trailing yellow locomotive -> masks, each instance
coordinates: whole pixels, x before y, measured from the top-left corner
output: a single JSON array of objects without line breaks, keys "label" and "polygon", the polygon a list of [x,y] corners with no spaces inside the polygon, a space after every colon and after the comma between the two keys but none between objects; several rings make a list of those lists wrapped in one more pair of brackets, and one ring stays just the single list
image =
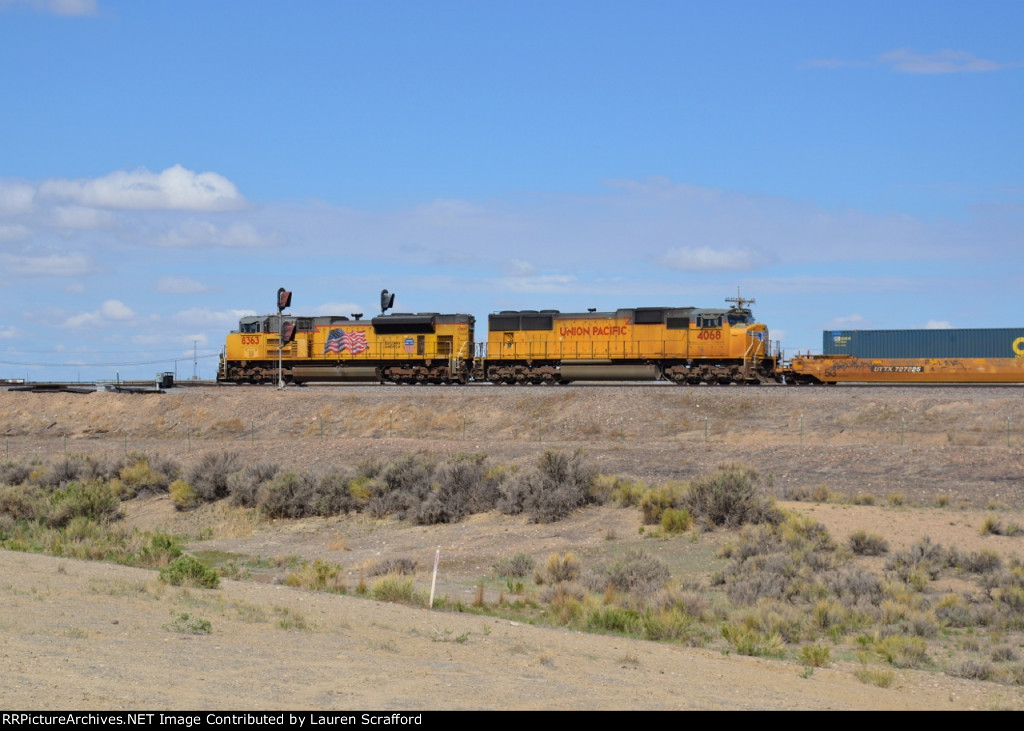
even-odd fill
[{"label": "trailing yellow locomotive", "polygon": [[[328,381],[366,381],[402,383],[467,383],[471,374],[474,351],[474,317],[466,314],[404,313],[383,314],[364,321],[361,313],[351,317],[337,316],[300,317],[278,314],[241,318],[238,329],[227,336],[218,374],[218,381],[241,383],[277,383],[279,366],[284,382],[297,384]],[[386,311],[395,296],[382,293],[382,309]]]},{"label": "trailing yellow locomotive", "polygon": [[554,310],[505,311],[490,315],[486,357],[475,362],[474,379],[497,383],[563,384],[581,380],[667,380],[680,384],[756,384],[773,380],[776,361],[770,354],[767,326],[754,322],[751,311],[744,306],[754,301],[737,297],[726,300],[735,303],[730,309],[707,309],[691,307],[652,307],[621,309],[611,312],[564,313]]}]

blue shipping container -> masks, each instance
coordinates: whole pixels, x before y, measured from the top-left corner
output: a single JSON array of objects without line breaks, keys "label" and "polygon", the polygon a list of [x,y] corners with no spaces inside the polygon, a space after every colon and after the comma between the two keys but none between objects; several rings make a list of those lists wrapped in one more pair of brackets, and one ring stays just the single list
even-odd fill
[{"label": "blue shipping container", "polygon": [[824,355],[850,355],[863,358],[891,359],[896,358],[1005,358],[1024,357],[1024,328],[1004,328],[1000,329],[938,329],[916,330],[828,330],[823,332],[823,346],[822,351]]}]

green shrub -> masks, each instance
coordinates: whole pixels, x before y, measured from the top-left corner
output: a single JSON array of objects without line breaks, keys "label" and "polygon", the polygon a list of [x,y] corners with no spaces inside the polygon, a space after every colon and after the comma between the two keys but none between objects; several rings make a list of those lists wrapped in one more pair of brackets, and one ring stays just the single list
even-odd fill
[{"label": "green shrub", "polygon": [[257,495],[257,503],[261,512],[269,518],[283,518],[296,519],[316,515],[317,491],[317,479],[308,473],[278,472],[273,479],[260,485]]},{"label": "green shrub", "polygon": [[394,557],[379,561],[366,569],[366,574],[370,576],[378,576],[390,574],[403,575],[415,575],[417,568],[417,562],[413,559],[406,557]]},{"label": "green shrub", "polygon": [[946,670],[946,673],[954,677],[983,681],[991,679],[994,673],[994,669],[990,663],[971,658],[967,658],[954,664]]},{"label": "green shrub", "polygon": [[27,482],[31,473],[31,469],[27,466],[20,463],[9,461],[0,462],[0,486],[18,486]]},{"label": "green shrub", "polygon": [[875,645],[875,651],[883,657],[889,664],[903,668],[918,668],[929,660],[926,653],[927,647],[925,640],[920,637],[910,637],[899,635],[890,635],[879,640]]},{"label": "green shrub", "polygon": [[993,535],[1016,536],[1024,532],[1024,528],[1015,523],[1011,523],[1005,524],[995,516],[990,515],[985,518],[980,531],[982,535]]},{"label": "green shrub", "polygon": [[758,475],[754,471],[736,466],[720,467],[714,474],[694,480],[681,498],[681,502],[694,518],[710,525],[732,527],[748,523],[779,523],[783,517],[770,498],[762,494],[757,486]]},{"label": "green shrub", "polygon": [[700,630],[694,615],[690,614],[681,607],[673,606],[668,608],[658,610],[650,609],[643,614],[640,619],[640,624],[645,639],[657,641],[668,640],[694,643],[698,638]]},{"label": "green shrub", "polygon": [[497,505],[500,495],[499,487],[504,477],[500,472],[490,470],[486,463],[486,453],[451,455],[435,469],[431,489],[415,511],[414,520],[421,524],[453,523],[461,521],[466,515],[490,511]]},{"label": "green shrub", "polygon": [[643,521],[645,525],[659,525],[663,514],[667,510],[677,507],[684,490],[674,483],[651,488],[639,499],[639,505],[643,514]]},{"label": "green shrub", "polygon": [[596,477],[596,471],[585,458],[585,453],[579,450],[570,455],[549,450],[541,456],[535,469],[512,477],[500,486],[496,507],[507,514],[515,515],[525,513],[533,522],[542,523],[553,522],[566,518],[574,511],[592,500],[591,487]]},{"label": "green shrub", "polygon": [[831,662],[830,650],[827,646],[819,645],[806,645],[801,648],[799,655],[800,661],[805,665],[811,667],[827,667]]},{"label": "green shrub", "polygon": [[501,559],[496,563],[492,567],[495,573],[499,577],[524,578],[534,571],[536,562],[534,558],[528,554],[524,553],[518,553],[513,556]]},{"label": "green shrub", "polygon": [[896,553],[886,562],[886,570],[894,571],[901,580],[916,586],[919,590],[923,589],[923,582],[936,579],[942,568],[948,564],[949,553],[939,544],[932,543],[929,537],[925,536],[913,544],[907,549]]},{"label": "green shrub", "polygon": [[40,474],[30,472],[30,477],[36,475],[35,482],[41,486],[53,489],[62,487],[83,477],[85,461],[79,456],[61,458],[50,465],[48,469]]},{"label": "green shrub", "polygon": [[216,572],[201,561],[190,555],[183,555],[173,561],[165,568],[160,570],[159,575],[160,580],[166,583],[177,586],[181,585],[202,588],[215,588],[219,586],[220,578]]},{"label": "green shrub", "polygon": [[296,611],[286,607],[275,607],[274,612],[278,617],[277,625],[280,629],[289,630],[295,629],[300,630],[307,630],[311,627],[304,616]]},{"label": "green shrub", "polygon": [[640,616],[636,611],[613,606],[607,606],[593,609],[587,613],[586,622],[586,629],[591,630],[609,632],[636,633],[640,624]]},{"label": "green shrub", "polygon": [[888,542],[881,536],[862,530],[857,530],[849,536],[848,542],[848,546],[855,555],[868,556],[878,556],[889,552],[889,548]]},{"label": "green shrub", "polygon": [[365,475],[361,475],[353,478],[348,482],[347,487],[349,494],[355,503],[361,507],[365,507],[373,492],[371,488],[373,478]]},{"label": "green shrub", "polygon": [[76,517],[85,517],[100,522],[109,521],[118,515],[120,500],[107,483],[97,481],[86,484],[72,482],[55,491],[50,497],[50,504],[46,522],[51,527],[63,527]]},{"label": "green shrub", "polygon": [[352,478],[348,473],[330,472],[320,476],[316,491],[316,497],[313,505],[315,514],[325,517],[347,514],[352,511],[358,510],[360,506],[350,490]]},{"label": "green shrub", "polygon": [[681,533],[688,531],[693,526],[693,519],[689,511],[684,508],[666,508],[661,515],[660,525],[663,531],[670,534]]},{"label": "green shrub", "polygon": [[171,614],[174,618],[172,622],[163,626],[165,630],[186,634],[210,634],[212,631],[212,626],[209,621],[198,617],[193,617],[186,613],[176,613],[172,611]]},{"label": "green shrub", "polygon": [[886,669],[863,666],[854,671],[855,677],[863,683],[875,686],[881,688],[890,688],[895,679],[895,672]]},{"label": "green shrub", "polygon": [[279,469],[277,465],[269,463],[248,463],[243,470],[230,473],[227,478],[227,488],[232,504],[248,508],[254,508],[258,506],[258,494],[263,484],[272,481],[278,473]]},{"label": "green shrub", "polygon": [[49,513],[49,500],[43,489],[33,485],[0,485],[0,515],[6,515],[16,521],[34,521]]},{"label": "green shrub", "polygon": [[845,568],[826,575],[825,582],[829,589],[847,606],[854,606],[866,603],[873,606],[879,606],[884,596],[884,588],[881,580],[878,575],[860,568]]},{"label": "green shrub", "polygon": [[1003,567],[1002,558],[994,551],[990,549],[982,549],[981,551],[965,553],[958,553],[951,557],[953,563],[967,573],[984,574],[992,572],[997,572]]},{"label": "green shrub", "polygon": [[178,465],[171,460],[157,456],[150,458],[143,454],[134,454],[132,458],[132,462],[121,467],[118,476],[127,488],[126,492],[131,496],[142,492],[166,492],[170,484],[180,471]]},{"label": "green shrub", "polygon": [[229,496],[229,479],[231,475],[241,469],[241,458],[237,453],[229,452],[205,453],[187,472],[185,478],[202,501],[210,502]]},{"label": "green shrub", "polygon": [[177,479],[169,485],[169,491],[171,500],[177,510],[186,510],[194,507],[198,505],[200,501],[199,496],[193,488],[185,480]]},{"label": "green shrub", "polygon": [[396,574],[392,574],[383,577],[375,582],[370,590],[370,594],[375,600],[421,606],[427,603],[422,595],[416,590],[413,579],[400,576]]},{"label": "green shrub", "polygon": [[614,590],[631,594],[641,597],[647,597],[662,589],[670,577],[669,569],[661,560],[646,553],[643,549],[630,548],[621,557],[595,570],[586,583],[597,591],[610,585]]},{"label": "green shrub", "polygon": [[285,579],[285,585],[319,591],[338,593],[344,593],[345,589],[344,580],[341,575],[341,567],[337,565],[318,558],[311,563],[306,562],[297,570],[288,575]]},{"label": "green shrub", "polygon": [[138,551],[128,557],[128,560],[123,562],[130,565],[149,568],[156,568],[168,566],[171,562],[183,555],[178,539],[168,534],[162,533],[157,533],[150,536],[148,542],[141,547]]},{"label": "green shrub", "polygon": [[722,625],[721,634],[738,654],[750,656],[769,657],[781,657],[785,652],[785,644],[781,636],[776,633],[763,634],[739,622],[728,622]]},{"label": "green shrub", "polygon": [[580,576],[580,566],[579,561],[573,553],[569,552],[564,554],[551,554],[548,558],[545,567],[547,578],[551,583],[568,582],[575,581]]},{"label": "green shrub", "polygon": [[795,514],[787,514],[776,530],[783,543],[791,549],[796,549],[806,552],[822,551],[831,552],[836,549],[836,544],[825,526],[812,518]]},{"label": "green shrub", "polygon": [[644,495],[650,490],[644,482],[630,480],[617,476],[597,475],[591,485],[590,494],[592,501],[598,504],[613,504],[619,507],[631,507],[639,504]]}]

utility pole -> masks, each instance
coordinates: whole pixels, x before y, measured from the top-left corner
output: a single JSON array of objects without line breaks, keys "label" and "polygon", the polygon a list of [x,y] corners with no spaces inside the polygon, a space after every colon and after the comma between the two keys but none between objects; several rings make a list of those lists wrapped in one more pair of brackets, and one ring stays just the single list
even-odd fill
[{"label": "utility pole", "polygon": [[194,367],[192,380],[197,382],[198,378],[197,350],[197,340],[193,340],[194,348],[194,354],[193,358],[194,364],[193,362]]}]

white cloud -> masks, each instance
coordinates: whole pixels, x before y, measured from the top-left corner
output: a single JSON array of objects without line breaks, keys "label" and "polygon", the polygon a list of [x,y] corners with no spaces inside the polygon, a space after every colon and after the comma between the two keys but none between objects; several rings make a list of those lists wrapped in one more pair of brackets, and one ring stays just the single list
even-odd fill
[{"label": "white cloud", "polygon": [[464,200],[458,199],[437,199],[426,204],[415,207],[412,212],[413,216],[422,220],[432,225],[444,227],[461,227],[470,223],[476,218],[486,214],[486,209]]},{"label": "white cloud", "polygon": [[931,319],[925,324],[924,329],[951,329],[952,327],[951,323],[947,321],[941,320],[937,320]]},{"label": "white cloud", "polygon": [[156,284],[156,291],[165,294],[196,294],[209,292],[214,289],[200,282],[185,276],[162,276],[157,279]]},{"label": "white cloud", "polygon": [[64,292],[71,294],[82,294],[87,290],[84,284],[80,282],[73,282],[64,287]]},{"label": "white cloud", "polygon": [[33,208],[35,190],[31,186],[21,183],[0,181],[0,213],[9,214],[22,214],[30,212]]},{"label": "white cloud", "polygon": [[14,225],[6,226],[0,225],[0,243],[7,243],[27,240],[31,235],[31,231],[28,227],[21,225]]},{"label": "white cloud", "polygon": [[240,317],[256,315],[254,310],[236,310],[216,311],[203,307],[198,307],[177,312],[172,319],[179,325],[191,328],[214,328],[226,332],[237,327]]},{"label": "white cloud", "polygon": [[79,329],[86,327],[96,326],[110,321],[121,322],[129,321],[135,317],[135,313],[121,301],[112,299],[103,302],[99,310],[82,313],[69,317],[64,323],[64,328]]},{"label": "white cloud", "polygon": [[57,206],[51,210],[47,224],[57,228],[89,230],[94,229],[110,229],[116,227],[117,221],[114,215],[109,212],[81,206]]},{"label": "white cloud", "polygon": [[80,276],[95,272],[97,268],[91,258],[80,254],[66,254],[28,255],[0,254],[0,269],[9,274],[24,276]]},{"label": "white cloud", "polygon": [[104,317],[114,320],[127,320],[133,318],[135,315],[131,309],[118,300],[107,300],[102,304],[100,312]]},{"label": "white cloud", "polygon": [[577,277],[570,275],[539,275],[541,276],[518,277],[505,278],[493,281],[493,289],[503,291],[537,293],[569,293],[575,291],[577,284]]},{"label": "white cloud", "polygon": [[77,16],[94,15],[97,11],[97,0],[0,0],[0,10],[5,10],[22,6],[27,6],[37,11],[62,16]]},{"label": "white cloud", "polygon": [[513,259],[503,263],[503,269],[508,276],[519,277],[530,276],[536,274],[536,267],[529,262],[518,259]]},{"label": "white cloud", "polygon": [[659,258],[661,264],[676,270],[698,272],[725,271],[750,271],[763,268],[774,263],[775,257],[769,254],[749,249],[718,249],[706,246],[693,248],[684,247],[671,249]]},{"label": "white cloud", "polygon": [[98,323],[100,319],[98,313],[94,312],[89,313],[82,313],[68,318],[64,323],[64,327],[74,329],[78,329],[88,325],[92,325]]},{"label": "white cloud", "polygon": [[213,246],[232,248],[255,248],[280,245],[284,240],[274,233],[266,236],[259,233],[255,227],[248,223],[238,222],[222,227],[206,221],[192,219],[184,222],[157,239],[158,245],[170,248],[192,248]]},{"label": "white cloud", "polygon": [[879,56],[879,62],[901,73],[924,74],[934,74],[976,72],[989,72],[1020,65],[1019,63],[1006,64],[979,58],[968,52],[950,49],[945,49],[932,53],[922,54],[903,48],[884,53]]},{"label": "white cloud", "polygon": [[0,339],[13,339],[16,335],[16,329],[12,326],[5,329],[0,329]]},{"label": "white cloud", "polygon": [[69,201],[80,205],[104,208],[136,210],[193,210],[218,211],[239,209],[247,203],[234,184],[219,174],[211,172],[197,173],[176,165],[159,173],[154,173],[143,168],[132,171],[116,171],[102,178],[73,180],[53,179],[43,182],[37,191],[40,197]]},{"label": "white cloud", "polygon": [[804,64],[804,68],[820,68],[827,69],[857,67],[885,66],[899,73],[923,74],[972,73],[997,71],[1024,65],[1020,62],[1000,62],[979,58],[967,51],[944,49],[930,53],[918,53],[906,48],[900,48],[880,54],[874,62],[837,59],[817,59]]}]

